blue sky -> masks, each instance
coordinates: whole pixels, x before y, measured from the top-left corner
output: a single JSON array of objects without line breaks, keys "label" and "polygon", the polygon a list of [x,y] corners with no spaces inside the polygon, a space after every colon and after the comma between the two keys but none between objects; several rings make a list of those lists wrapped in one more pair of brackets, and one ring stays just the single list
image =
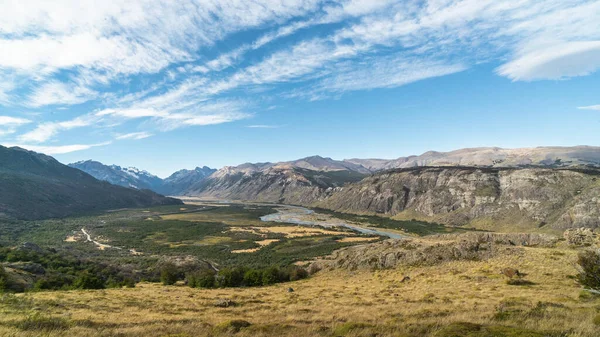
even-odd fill
[{"label": "blue sky", "polygon": [[434,150],[442,151],[479,146],[524,147],[547,145],[598,145],[600,120],[600,1],[550,0],[230,0],[124,1],[0,1],[0,144],[47,153],[66,163],[86,159],[138,167],[165,177],[177,169],[206,165],[213,167],[251,162],[289,160],[316,154],[335,158],[368,157],[392,158]]}]

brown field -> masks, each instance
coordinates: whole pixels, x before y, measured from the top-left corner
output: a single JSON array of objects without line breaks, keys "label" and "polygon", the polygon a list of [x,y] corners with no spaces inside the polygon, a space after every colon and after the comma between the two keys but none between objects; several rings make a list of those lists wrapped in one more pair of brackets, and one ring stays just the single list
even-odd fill
[{"label": "brown field", "polygon": [[[594,337],[600,334],[600,299],[585,293],[573,278],[577,271],[574,266],[577,251],[562,246],[558,248],[523,248],[521,254],[502,255],[485,261],[456,261],[434,266],[410,267],[382,271],[360,270],[339,270],[318,273],[306,280],[266,287],[206,290],[144,283],[133,289],[117,289],[93,291],[60,291],[5,295],[0,302],[0,336],[175,336],[435,336],[439,337],[462,336]],[[532,284],[517,286],[508,284],[500,271],[506,267],[518,268]],[[234,301],[236,305],[225,308],[215,306],[215,301],[225,298]],[[242,320],[252,324],[246,328],[236,321]],[[409,281],[401,282],[404,276],[411,276]]]}]

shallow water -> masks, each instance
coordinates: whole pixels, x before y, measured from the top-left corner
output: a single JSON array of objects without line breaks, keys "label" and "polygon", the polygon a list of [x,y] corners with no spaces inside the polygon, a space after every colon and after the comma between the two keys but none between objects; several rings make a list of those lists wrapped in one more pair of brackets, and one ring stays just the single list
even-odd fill
[{"label": "shallow water", "polygon": [[289,206],[285,205],[277,209],[277,213],[271,214],[261,217],[261,221],[268,222],[289,223],[298,225],[309,226],[336,227],[344,227],[364,234],[384,236],[394,239],[400,239],[404,237],[403,235],[393,232],[389,232],[384,230],[368,228],[349,224],[337,220],[325,222],[323,221],[316,221],[305,219],[306,216],[314,213],[314,211],[303,207],[295,206]]}]

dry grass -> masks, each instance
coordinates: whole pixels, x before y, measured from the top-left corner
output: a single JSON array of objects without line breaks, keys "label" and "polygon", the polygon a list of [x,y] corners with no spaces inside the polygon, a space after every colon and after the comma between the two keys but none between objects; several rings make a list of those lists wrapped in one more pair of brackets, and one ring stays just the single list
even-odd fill
[{"label": "dry grass", "polygon": [[234,250],[230,252],[232,253],[251,253],[255,252],[259,250],[263,247],[267,246],[272,243],[280,241],[281,240],[275,239],[265,239],[267,240],[255,241],[256,244],[260,245],[260,247],[256,248],[240,250]]},{"label": "dry grass", "polygon": [[353,233],[347,233],[336,231],[328,230],[316,227],[298,226],[270,226],[268,227],[232,227],[229,231],[236,231],[247,232],[260,235],[264,235],[268,233],[282,234],[286,236],[284,237],[291,238],[304,237],[320,235],[347,235]]},{"label": "dry grass", "polygon": [[[576,272],[573,266],[576,251],[565,248],[524,248],[523,254],[502,256],[486,261],[457,261],[429,267],[414,267],[384,271],[353,271],[341,270],[320,273],[307,280],[261,288],[220,289],[212,290],[193,289],[182,286],[162,286],[155,284],[140,284],[136,288],[95,291],[70,291],[31,293],[17,296],[16,304],[4,299],[0,304],[0,336],[7,336],[53,336],[231,336],[335,336],[449,336],[461,329],[475,329],[479,326],[459,323],[466,322],[488,326],[494,334],[479,334],[471,336],[522,336],[526,330],[564,332],[560,336],[585,337],[598,336],[600,331],[594,320],[600,309],[600,300],[589,296],[580,297],[581,290],[572,277]],[[510,286],[501,272],[504,268],[517,268],[534,285]],[[64,319],[67,323],[46,329],[42,319],[38,325],[32,315],[37,312],[47,317]],[[215,301],[223,298],[233,299],[238,305],[228,308],[214,307]],[[400,282],[408,274],[410,281]],[[241,320],[253,324],[247,328]],[[295,292],[287,292],[291,285]],[[32,325],[34,330],[23,329]],[[453,334],[461,337],[467,333]]]}]

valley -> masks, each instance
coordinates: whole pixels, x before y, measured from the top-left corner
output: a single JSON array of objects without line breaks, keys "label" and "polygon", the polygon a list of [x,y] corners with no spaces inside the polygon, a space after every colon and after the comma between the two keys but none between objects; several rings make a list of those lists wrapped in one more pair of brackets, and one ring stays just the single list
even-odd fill
[{"label": "valley", "polygon": [[[165,197],[143,188],[143,181],[129,178],[153,175],[139,169],[84,163],[108,174],[98,178],[129,177],[119,186],[99,181],[80,171],[26,151],[13,153],[41,163],[22,178],[43,181],[49,168],[63,173],[51,182],[66,181],[86,197],[84,185],[68,181],[71,176],[127,196],[152,195],[154,203],[127,199],[57,216],[55,212],[40,213],[34,218],[15,213],[0,220],[0,284],[5,293],[0,296],[0,335],[21,336],[237,336],[397,336],[592,337],[598,335],[600,297],[585,287],[594,287],[595,250],[600,240],[594,229],[600,224],[598,170],[595,166],[557,166],[529,167],[431,166],[377,170],[362,161],[342,162],[316,156],[278,164],[246,164],[214,171],[211,175],[183,170],[176,175],[185,186],[183,196]],[[19,199],[6,199],[12,209],[35,206],[18,204]],[[23,190],[25,198],[35,198],[33,191]],[[23,174],[13,167],[11,174]]]}]

